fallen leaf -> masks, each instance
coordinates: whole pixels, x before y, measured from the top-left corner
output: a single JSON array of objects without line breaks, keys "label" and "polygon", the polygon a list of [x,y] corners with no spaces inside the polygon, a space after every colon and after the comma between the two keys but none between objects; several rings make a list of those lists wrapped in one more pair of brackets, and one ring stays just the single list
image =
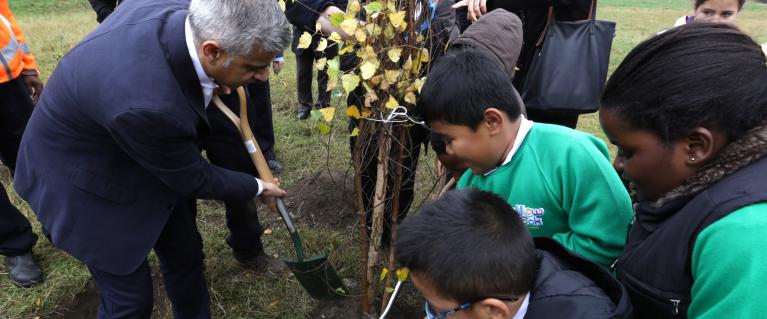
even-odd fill
[{"label": "fallen leaf", "polygon": [[271,231],[273,230],[268,228],[264,230],[263,234],[266,235],[271,235],[273,231]]},{"label": "fallen leaf", "polygon": [[279,302],[279,300],[275,300],[277,299],[273,300],[269,305],[271,307],[272,307],[276,306]]}]

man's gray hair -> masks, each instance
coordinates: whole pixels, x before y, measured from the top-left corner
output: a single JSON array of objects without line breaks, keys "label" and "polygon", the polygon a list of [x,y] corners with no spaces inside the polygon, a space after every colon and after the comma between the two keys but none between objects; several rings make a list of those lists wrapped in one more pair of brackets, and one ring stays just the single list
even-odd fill
[{"label": "man's gray hair", "polygon": [[208,40],[216,40],[224,51],[232,55],[251,56],[257,46],[268,52],[282,52],[291,40],[291,28],[284,14],[278,4],[278,0],[192,0],[189,9],[189,22],[197,45]]}]

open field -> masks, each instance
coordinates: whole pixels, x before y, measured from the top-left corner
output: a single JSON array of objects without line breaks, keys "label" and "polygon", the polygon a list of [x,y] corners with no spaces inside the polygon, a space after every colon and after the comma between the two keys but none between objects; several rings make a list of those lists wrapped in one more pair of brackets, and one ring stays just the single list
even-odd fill
[{"label": "open field", "polygon": [[[348,138],[342,102],[334,98],[334,105],[339,107],[331,135],[325,136],[318,133],[313,122],[296,120],[295,63],[292,53],[286,52],[286,64],[281,74],[272,77],[272,93],[277,141],[276,151],[286,170],[280,177],[289,192],[289,206],[299,217],[297,224],[311,253],[329,253],[331,261],[342,277],[349,278],[347,284],[354,284],[358,271],[357,217],[352,212],[350,196],[352,190]],[[229,248],[224,242],[227,232],[222,204],[214,201],[200,201],[198,225],[205,243],[206,271],[211,297],[211,308],[215,318],[292,318],[319,317],[318,303],[308,297],[291,273],[273,274],[257,274],[238,265],[233,259]],[[85,267],[41,238],[35,248],[35,253],[46,276],[46,282],[31,289],[20,289],[11,284],[4,266],[0,263],[0,319],[35,318],[74,318],[93,317],[98,300]],[[47,78],[66,51],[97,26],[95,16],[85,0],[10,0],[10,5],[23,28],[40,65],[43,78]],[[675,19],[691,12],[691,3],[685,0],[601,0],[598,18],[618,22],[618,31],[613,46],[610,70],[614,70],[626,54],[640,41],[672,25]],[[277,215],[264,211],[260,214],[265,227],[273,230],[273,234],[263,236],[267,252],[282,256],[293,256],[291,241]],[[767,5],[749,2],[738,19],[740,27],[761,43],[767,42]],[[418,193],[414,207],[418,207],[433,186],[433,152],[429,151],[421,161],[417,183]],[[14,193],[7,171],[3,171],[1,177],[12,199],[32,221],[38,235],[40,230],[33,214]],[[582,116],[578,128],[604,138],[595,114]],[[419,309],[421,302],[410,286],[399,303],[403,309]],[[171,318],[169,302],[160,293],[155,301],[155,318]],[[157,269],[157,258],[150,256],[151,265]]]}]

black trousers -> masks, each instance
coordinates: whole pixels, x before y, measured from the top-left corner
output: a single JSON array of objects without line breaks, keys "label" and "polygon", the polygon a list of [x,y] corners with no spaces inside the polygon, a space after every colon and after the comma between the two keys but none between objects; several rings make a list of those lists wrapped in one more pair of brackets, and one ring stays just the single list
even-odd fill
[{"label": "black trousers", "polygon": [[574,129],[576,128],[578,120],[579,114],[558,113],[546,112],[537,111],[532,109],[526,109],[528,119],[536,122],[543,123],[560,125]]},{"label": "black trousers", "polygon": [[[12,175],[15,168],[17,156],[22,135],[33,109],[33,105],[24,81],[20,78],[0,84],[0,159],[10,170]],[[10,201],[5,189],[0,184],[0,255],[13,256],[24,254],[31,251],[38,237],[33,233],[30,223]]]},{"label": "black trousers", "polygon": [[312,77],[314,68],[314,61],[320,57],[311,50],[303,50],[296,54],[297,76],[297,91],[299,104],[303,107],[309,107],[322,108],[330,105],[330,92],[327,91],[328,77],[326,71],[317,71],[318,97],[316,103],[313,103],[312,84]]},{"label": "black trousers", "polygon": [[[232,122],[215,106],[211,104],[206,110],[211,127],[211,132],[202,138],[200,146],[205,151],[210,162],[221,167],[257,176],[259,176],[244,146],[239,132]],[[227,226],[230,232],[227,238],[227,243],[235,253],[246,258],[251,257],[263,252],[263,246],[261,240],[263,228],[258,218],[257,206],[253,200],[243,202],[231,201],[225,201]],[[273,156],[274,134],[272,128],[272,116],[268,82],[257,82],[248,86],[249,99],[248,106],[249,110],[248,115],[249,122],[259,145],[266,157]],[[226,96],[221,96],[222,101],[235,113],[239,115],[239,99],[236,93]]]},{"label": "black trousers", "polygon": [[[154,250],[159,259],[166,291],[173,308],[173,317],[179,319],[197,319],[210,318],[209,299],[206,282],[203,273],[203,262],[202,241],[197,229],[195,200],[184,199],[177,204],[154,246]],[[97,319],[150,318],[153,307],[153,291],[151,271],[146,259],[136,270],[126,275],[116,275],[88,265],[89,270],[99,291],[100,302]]]}]

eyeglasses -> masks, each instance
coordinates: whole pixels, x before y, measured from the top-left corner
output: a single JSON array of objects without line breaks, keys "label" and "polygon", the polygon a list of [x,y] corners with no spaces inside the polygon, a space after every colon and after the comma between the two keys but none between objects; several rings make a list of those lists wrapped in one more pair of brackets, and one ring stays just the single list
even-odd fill
[{"label": "eyeglasses", "polygon": [[486,297],[480,298],[473,301],[462,304],[455,308],[451,310],[443,312],[436,312],[433,308],[429,303],[430,302],[425,302],[425,311],[427,319],[443,319],[457,312],[468,309],[475,303],[486,299],[491,298],[497,299],[509,302],[515,302],[519,300],[519,297],[501,296],[490,296]]}]

